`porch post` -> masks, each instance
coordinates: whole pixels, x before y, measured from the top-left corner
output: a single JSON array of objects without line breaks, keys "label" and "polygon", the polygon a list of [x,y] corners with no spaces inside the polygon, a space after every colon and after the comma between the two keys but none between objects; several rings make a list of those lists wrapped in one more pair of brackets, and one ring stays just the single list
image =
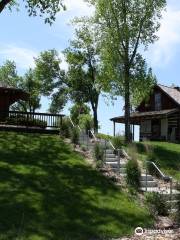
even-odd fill
[{"label": "porch post", "polygon": [[113,122],[113,132],[114,138],[116,135],[116,124],[114,120]]},{"label": "porch post", "polygon": [[134,142],[135,138],[135,127],[133,123],[133,139],[132,139]]}]

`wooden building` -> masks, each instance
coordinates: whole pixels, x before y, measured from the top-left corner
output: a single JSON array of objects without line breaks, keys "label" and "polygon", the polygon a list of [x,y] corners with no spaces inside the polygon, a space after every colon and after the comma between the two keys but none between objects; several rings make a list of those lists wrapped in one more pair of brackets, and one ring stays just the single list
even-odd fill
[{"label": "wooden building", "polygon": [[[161,85],[156,85],[153,90],[149,97],[149,101],[144,101],[137,107],[136,111],[131,113],[130,119],[131,125],[140,125],[140,141],[147,140],[162,140],[176,142],[180,142],[180,87],[169,87]],[[110,120],[114,122],[114,135],[115,133],[115,127],[116,123],[125,123],[125,119],[124,115],[119,117],[115,117]]]},{"label": "wooden building", "polygon": [[16,102],[20,100],[22,100],[27,101],[29,97],[29,94],[20,89],[14,88],[10,86],[8,86],[4,84],[0,83],[0,109],[1,115],[6,115],[9,111],[10,106]]}]

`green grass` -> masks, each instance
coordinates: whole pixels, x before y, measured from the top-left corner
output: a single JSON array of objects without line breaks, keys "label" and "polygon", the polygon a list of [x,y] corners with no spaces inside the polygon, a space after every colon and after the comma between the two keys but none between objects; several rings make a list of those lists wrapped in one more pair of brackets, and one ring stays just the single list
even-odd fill
[{"label": "green grass", "polygon": [[43,136],[30,134],[0,133],[0,240],[74,240],[103,239],[131,234],[137,226],[148,226],[152,224],[152,220],[147,210],[125,193],[117,188],[108,180],[86,163],[83,158],[74,152],[57,136]]},{"label": "green grass", "polygon": [[136,143],[137,149],[139,154],[138,158],[144,162],[148,155],[146,151],[146,145],[150,145],[153,151],[153,157],[155,160],[155,161],[162,171],[164,171],[166,174],[171,176],[178,180],[180,180],[180,144],[171,143],[165,142],[147,142],[143,143]]}]

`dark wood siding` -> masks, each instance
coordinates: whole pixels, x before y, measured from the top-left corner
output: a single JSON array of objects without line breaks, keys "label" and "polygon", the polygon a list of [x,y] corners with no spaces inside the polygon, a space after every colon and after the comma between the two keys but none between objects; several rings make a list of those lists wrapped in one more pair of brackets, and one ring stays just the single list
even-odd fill
[{"label": "dark wood siding", "polygon": [[162,109],[160,110],[173,109],[178,107],[178,104],[177,104],[165,93],[157,87],[155,87],[153,92],[150,96],[148,101],[143,101],[137,109],[137,111],[142,112],[154,111],[156,110],[155,107],[155,94],[156,94],[160,93],[161,95],[161,105]]}]

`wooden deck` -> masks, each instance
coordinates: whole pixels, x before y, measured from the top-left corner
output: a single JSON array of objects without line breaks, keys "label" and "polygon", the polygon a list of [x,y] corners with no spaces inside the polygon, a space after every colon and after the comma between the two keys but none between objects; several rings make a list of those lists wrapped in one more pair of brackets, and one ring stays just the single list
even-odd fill
[{"label": "wooden deck", "polygon": [[12,131],[30,133],[54,134],[59,134],[63,119],[64,115],[60,114],[40,113],[22,112],[14,111],[10,111],[8,112],[0,112],[0,131]]}]

